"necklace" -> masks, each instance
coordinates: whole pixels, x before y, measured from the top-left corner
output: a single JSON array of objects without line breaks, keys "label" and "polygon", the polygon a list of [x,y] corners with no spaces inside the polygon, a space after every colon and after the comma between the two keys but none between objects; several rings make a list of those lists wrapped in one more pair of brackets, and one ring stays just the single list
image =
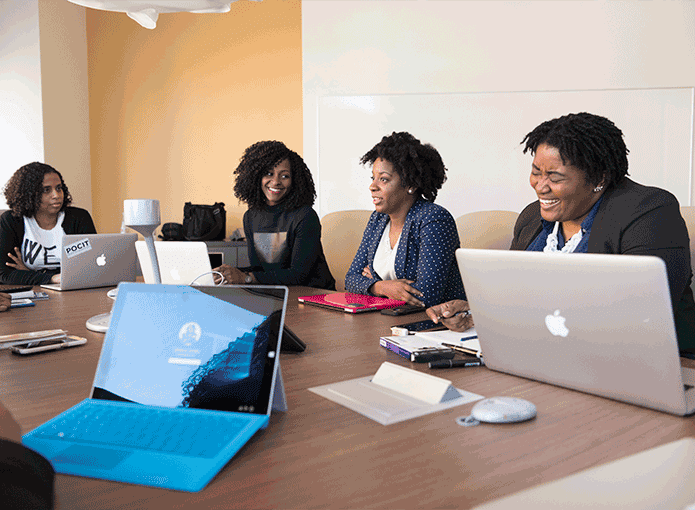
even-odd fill
[{"label": "necklace", "polygon": [[561,250],[558,250],[558,234],[560,222],[556,222],[552,232],[548,236],[543,251],[547,253],[572,253],[583,238],[583,229],[581,229],[574,235],[570,239],[563,247]]}]

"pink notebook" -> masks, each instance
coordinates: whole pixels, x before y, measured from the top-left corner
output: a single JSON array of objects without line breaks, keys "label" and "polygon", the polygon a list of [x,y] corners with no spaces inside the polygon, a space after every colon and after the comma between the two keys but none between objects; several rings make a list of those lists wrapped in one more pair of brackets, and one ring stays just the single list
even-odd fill
[{"label": "pink notebook", "polygon": [[298,297],[299,302],[307,304],[315,305],[343,311],[347,313],[360,313],[380,310],[386,308],[392,308],[405,305],[404,301],[386,298],[350,293],[334,293],[328,294],[305,296]]}]

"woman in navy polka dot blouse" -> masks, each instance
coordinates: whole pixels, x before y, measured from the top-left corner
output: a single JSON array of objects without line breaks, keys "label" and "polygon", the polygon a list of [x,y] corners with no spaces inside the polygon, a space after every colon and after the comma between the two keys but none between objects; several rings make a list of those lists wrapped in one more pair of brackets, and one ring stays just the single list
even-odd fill
[{"label": "woman in navy polka dot blouse", "polygon": [[430,144],[423,144],[407,132],[394,133],[385,137],[361,158],[361,163],[372,165],[372,180],[369,188],[375,208],[366,227],[361,244],[346,276],[345,285],[348,292],[368,294],[402,300],[415,305],[430,306],[452,299],[464,299],[465,295],[454,252],[460,246],[455,220],[446,209],[433,203],[439,190],[446,179],[446,169],[439,153]]}]

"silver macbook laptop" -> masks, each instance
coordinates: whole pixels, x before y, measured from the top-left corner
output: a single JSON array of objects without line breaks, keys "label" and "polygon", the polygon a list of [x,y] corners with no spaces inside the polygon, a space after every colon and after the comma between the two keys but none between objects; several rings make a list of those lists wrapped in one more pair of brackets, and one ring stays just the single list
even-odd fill
[{"label": "silver macbook laptop", "polygon": [[[204,242],[178,241],[158,241],[154,243],[160,270],[161,284],[180,284],[189,285],[194,282],[198,285],[214,285],[214,281],[207,246]],[[145,241],[137,241],[135,244],[138,258],[145,283],[155,283],[151,259]]]},{"label": "silver macbook laptop", "polygon": [[475,323],[485,364],[491,369],[516,375],[679,415],[695,412],[695,370],[681,367],[665,265],[660,258],[645,256],[582,254],[550,254],[534,252],[458,249],[456,256]]},{"label": "silver macbook laptop", "polygon": [[217,474],[257,431],[267,427],[271,410],[287,410],[279,367],[280,338],[287,301],[287,287],[241,286],[200,287],[125,283],[120,285],[109,328],[103,344],[90,397],[23,436],[23,443],[45,456],[59,473],[83,476],[188,491],[199,491]]},{"label": "silver macbook laptop", "polygon": [[60,284],[46,284],[41,287],[60,291],[109,286],[116,285],[121,282],[134,282],[136,277],[136,260],[135,243],[138,234],[79,234],[63,236],[61,258],[61,279]]}]

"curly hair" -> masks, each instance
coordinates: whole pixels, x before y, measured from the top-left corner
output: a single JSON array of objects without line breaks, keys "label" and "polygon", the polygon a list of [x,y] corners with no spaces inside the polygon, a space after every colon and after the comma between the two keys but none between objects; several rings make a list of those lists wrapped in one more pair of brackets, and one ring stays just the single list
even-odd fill
[{"label": "curly hair", "polygon": [[14,216],[19,217],[23,216],[33,217],[39,209],[42,200],[44,176],[49,173],[54,173],[59,176],[64,194],[63,204],[60,211],[64,211],[72,202],[72,198],[60,172],[48,164],[37,162],[32,162],[21,167],[14,173],[5,186],[3,190],[6,201]]},{"label": "curly hair", "polygon": [[446,180],[446,168],[438,151],[431,144],[423,144],[408,132],[393,132],[390,136],[386,136],[361,158],[360,163],[373,165],[376,160],[380,158],[391,163],[400,178],[403,187],[416,187],[416,198],[421,197],[430,202],[435,202],[438,191]]},{"label": "curly hair", "polygon": [[234,173],[237,177],[234,186],[234,194],[240,201],[245,202],[251,209],[264,209],[268,207],[265,196],[261,188],[261,180],[265,173],[273,170],[276,165],[287,159],[290,165],[292,182],[289,191],[282,201],[288,210],[294,210],[306,205],[312,206],[316,197],[315,187],[311,173],[301,156],[288,148],[280,141],[262,141],[254,144],[246,149]]},{"label": "curly hair", "polygon": [[603,181],[606,188],[617,185],[628,173],[628,150],[624,142],[622,131],[609,119],[589,113],[584,112],[567,115],[544,122],[527,134],[521,144],[525,144],[523,152],[531,151],[534,156],[539,145],[546,144],[558,150],[564,165],[571,165],[584,172],[586,180],[592,186],[598,185]]}]

